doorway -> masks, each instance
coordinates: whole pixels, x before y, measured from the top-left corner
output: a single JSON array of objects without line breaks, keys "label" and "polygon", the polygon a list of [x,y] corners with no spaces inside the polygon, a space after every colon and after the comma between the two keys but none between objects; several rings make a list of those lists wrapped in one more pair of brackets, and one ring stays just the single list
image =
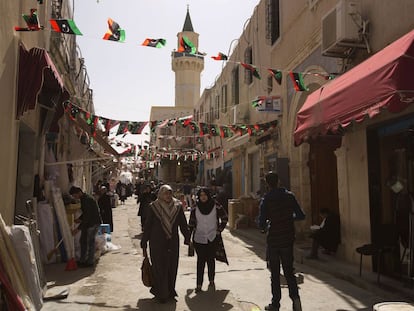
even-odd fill
[{"label": "doorway", "polygon": [[[388,254],[380,268],[384,274],[395,277],[406,276],[412,279],[414,270],[413,235],[414,170],[414,119],[412,116],[407,118],[395,120],[389,123],[385,123],[375,128],[369,129],[367,134],[369,182],[370,215],[372,243],[376,243],[379,234],[378,227],[383,224],[390,224],[395,226],[397,233],[395,244],[397,246],[393,252]],[[373,258],[374,271],[378,270],[376,258]]]},{"label": "doorway", "polygon": [[320,136],[310,143],[309,160],[308,164],[310,173],[311,201],[311,217],[312,224],[318,224],[321,222],[320,215],[320,210],[327,207],[330,211],[339,215],[338,189],[337,168],[337,160],[334,152],[340,145],[341,138],[336,136],[328,137],[324,137]]}]

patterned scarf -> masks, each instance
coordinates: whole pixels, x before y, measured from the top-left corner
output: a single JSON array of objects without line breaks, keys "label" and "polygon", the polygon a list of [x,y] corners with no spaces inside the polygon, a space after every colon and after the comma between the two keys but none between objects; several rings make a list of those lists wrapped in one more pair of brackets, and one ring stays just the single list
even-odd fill
[{"label": "patterned scarf", "polygon": [[157,200],[153,202],[153,210],[155,214],[159,219],[161,223],[163,229],[166,235],[167,239],[171,239],[172,233],[172,228],[181,207],[181,202],[174,198],[169,203],[163,200],[163,194],[167,191],[172,191],[171,187],[167,185],[163,185],[159,190]]}]

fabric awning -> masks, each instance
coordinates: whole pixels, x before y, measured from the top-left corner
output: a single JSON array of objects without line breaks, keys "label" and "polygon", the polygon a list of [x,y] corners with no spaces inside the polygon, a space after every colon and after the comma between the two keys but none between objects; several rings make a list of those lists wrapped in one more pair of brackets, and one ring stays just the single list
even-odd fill
[{"label": "fabric awning", "polygon": [[69,93],[65,88],[62,80],[53,62],[45,49],[35,47],[27,50],[21,42],[19,50],[19,65],[18,86],[17,105],[16,118],[20,118],[24,112],[30,109],[34,109],[38,100],[38,96],[42,93],[41,99],[50,104],[55,104],[54,108],[58,108],[60,103],[69,98]]},{"label": "fabric awning", "polygon": [[80,118],[77,118],[74,120],[70,118],[71,121],[82,129],[88,133],[88,135],[93,136],[94,138],[102,147],[106,152],[113,155],[117,157],[120,155],[105,139],[101,134],[97,131],[95,136],[92,135],[91,130],[91,128],[84,119]]},{"label": "fabric awning", "polygon": [[329,133],[335,133],[339,128],[348,126],[352,122],[362,122],[366,116],[371,118],[380,113],[380,109],[387,109],[391,112],[399,112],[406,108],[410,103],[414,102],[414,30],[413,30],[339,77],[329,82],[309,95],[296,117],[296,128],[294,134],[294,141],[296,146],[312,137]]}]

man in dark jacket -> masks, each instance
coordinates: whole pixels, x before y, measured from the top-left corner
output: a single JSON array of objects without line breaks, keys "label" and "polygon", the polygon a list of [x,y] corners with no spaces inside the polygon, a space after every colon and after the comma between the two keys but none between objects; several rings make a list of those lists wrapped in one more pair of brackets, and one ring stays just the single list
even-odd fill
[{"label": "man in dark jacket", "polygon": [[83,192],[80,188],[74,186],[70,188],[69,194],[75,199],[80,200],[82,215],[74,221],[79,224],[78,228],[73,232],[76,233],[79,229],[81,232],[80,242],[81,250],[81,256],[78,265],[82,267],[88,267],[94,265],[95,248],[95,237],[98,231],[99,227],[102,222],[100,214],[98,205],[95,199],[91,196]]},{"label": "man in dark jacket", "polygon": [[289,296],[293,302],[293,311],[302,311],[298,287],[294,273],[293,260],[293,245],[295,237],[294,220],[303,220],[305,215],[298,203],[293,193],[283,188],[279,188],[279,179],[277,173],[270,172],[265,175],[266,183],[270,190],[265,194],[260,203],[259,210],[259,226],[263,233],[267,231],[267,258],[268,264],[271,274],[271,279],[272,301],[264,310],[279,310],[281,297],[280,278],[280,264],[282,264],[283,270],[289,289]]}]

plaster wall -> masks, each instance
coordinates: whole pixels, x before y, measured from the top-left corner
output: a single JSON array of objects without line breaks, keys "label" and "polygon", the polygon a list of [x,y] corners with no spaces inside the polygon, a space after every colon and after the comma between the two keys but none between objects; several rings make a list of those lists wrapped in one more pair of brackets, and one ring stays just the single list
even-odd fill
[{"label": "plaster wall", "polygon": [[[369,243],[371,239],[369,200],[367,148],[366,133],[364,129],[360,129],[346,134],[343,138],[341,148],[337,149],[335,153],[337,157],[338,185],[338,190],[339,208],[341,220],[341,233],[342,243],[340,246],[339,251],[346,260],[357,262],[359,261],[359,257],[355,251],[356,247]],[[364,264],[370,264],[368,261]]]}]

